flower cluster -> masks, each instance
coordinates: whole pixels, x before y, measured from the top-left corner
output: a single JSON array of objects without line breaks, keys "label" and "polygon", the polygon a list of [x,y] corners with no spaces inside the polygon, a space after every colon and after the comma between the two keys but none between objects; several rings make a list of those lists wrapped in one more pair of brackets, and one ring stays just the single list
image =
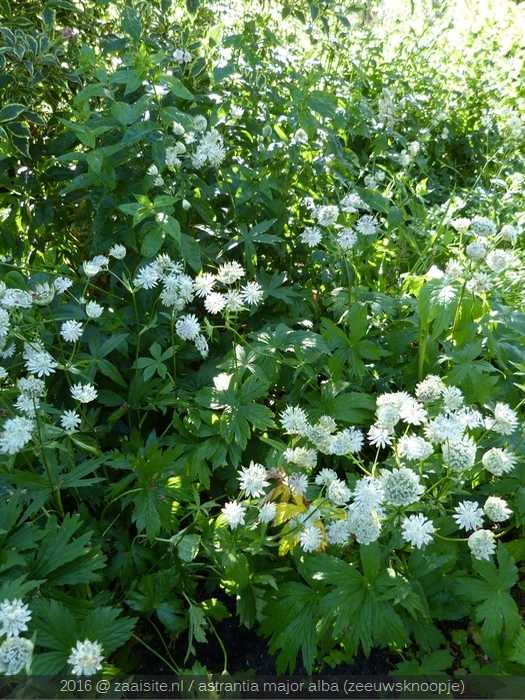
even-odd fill
[{"label": "flower cluster", "polygon": [[16,598],[11,600],[6,599],[0,603],[0,637],[5,637],[0,646],[0,673],[7,675],[15,675],[24,670],[29,673],[31,666],[34,642],[19,635],[28,630],[28,624],[31,619],[31,612],[26,604],[21,600]]},{"label": "flower cluster", "polygon": [[[269,469],[253,462],[239,471],[240,499],[228,503],[223,510],[223,518],[232,529],[247,524],[251,507],[256,509],[255,523],[268,524],[275,519],[284,526],[282,536],[309,553],[330,545],[346,545],[353,541],[365,545],[376,541],[381,535],[396,532],[400,546],[407,544],[419,549],[431,543],[441,527],[471,531],[467,544],[474,557],[485,560],[494,552],[496,535],[493,530],[511,517],[512,511],[504,499],[490,494],[481,508],[477,500],[454,501],[453,494],[446,498],[447,519],[443,522],[439,483],[462,484],[463,490],[481,474],[488,483],[513,469],[517,459],[506,443],[518,426],[517,414],[507,404],[497,403],[484,411],[466,404],[462,393],[456,386],[448,386],[438,376],[430,375],[416,385],[414,396],[404,391],[383,394],[377,397],[375,421],[367,432],[367,443],[374,451],[368,457],[363,431],[354,427],[338,430],[336,422],[329,416],[322,416],[313,424],[301,407],[289,406],[281,414],[282,429],[293,440],[292,445],[283,451],[278,468]],[[355,467],[341,477],[334,467],[323,466],[316,472],[319,462],[326,463],[327,458],[345,457]],[[439,528],[431,516],[439,513]],[[382,450],[389,451],[380,460]],[[443,489],[446,495],[454,489]]]}]

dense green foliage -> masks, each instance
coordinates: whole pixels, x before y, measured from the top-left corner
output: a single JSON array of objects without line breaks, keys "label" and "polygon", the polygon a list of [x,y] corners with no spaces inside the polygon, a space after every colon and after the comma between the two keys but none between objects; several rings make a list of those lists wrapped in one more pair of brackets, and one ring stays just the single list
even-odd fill
[{"label": "dense green foliage", "polygon": [[[222,670],[208,665],[205,651],[228,619],[265,639],[279,672],[327,670],[381,647],[399,672],[525,672],[525,640],[519,605],[525,556],[525,445],[521,421],[525,370],[523,142],[525,102],[518,78],[523,76],[525,10],[511,2],[483,3],[486,13],[467,21],[456,7],[413,6],[348,2],[238,3],[84,0],[0,0],[0,485],[4,500],[0,522],[0,670],[39,673],[145,670],[142,653],[159,656],[163,669]],[[10,636],[3,607],[20,598],[32,616]],[[84,639],[97,644],[102,662],[75,667],[72,651]],[[27,664],[11,662],[7,645],[20,635],[35,645]],[[460,529],[457,508],[465,500],[480,504],[471,528]],[[430,520],[427,538],[408,532],[418,512]],[[409,470],[400,496],[388,496],[387,478],[399,479]],[[381,491],[357,513],[359,488]],[[415,461],[407,437],[425,451]],[[472,529],[483,533],[481,550],[471,538]],[[264,485],[249,489],[248,476]]]}]

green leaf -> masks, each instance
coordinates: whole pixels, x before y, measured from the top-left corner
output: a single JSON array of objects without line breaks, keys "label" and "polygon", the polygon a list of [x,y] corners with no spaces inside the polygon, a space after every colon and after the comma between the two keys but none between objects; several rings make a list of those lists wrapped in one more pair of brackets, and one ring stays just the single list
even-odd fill
[{"label": "green leaf", "polygon": [[27,109],[24,105],[17,103],[11,103],[6,105],[0,109],[0,123],[4,123],[9,122],[14,120]]},{"label": "green leaf", "polygon": [[177,545],[177,552],[179,557],[182,561],[189,562],[193,561],[198,553],[201,539],[200,535],[186,534],[182,538]]}]

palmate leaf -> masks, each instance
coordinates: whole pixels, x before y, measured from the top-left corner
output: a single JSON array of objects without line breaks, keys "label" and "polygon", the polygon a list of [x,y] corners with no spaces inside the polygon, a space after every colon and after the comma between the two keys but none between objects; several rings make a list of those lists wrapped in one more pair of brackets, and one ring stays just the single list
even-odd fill
[{"label": "palmate leaf", "polygon": [[510,589],[514,586],[518,579],[517,569],[505,546],[500,542],[497,555],[498,567],[493,562],[483,561],[475,561],[473,567],[479,575],[479,579],[471,577],[457,577],[455,585],[457,592],[475,605],[475,619],[482,623],[482,631],[488,642],[502,634],[509,640],[517,634],[521,624],[521,617],[516,603],[510,593]]},{"label": "palmate leaf", "polygon": [[319,593],[301,583],[290,582],[280,588],[278,597],[274,598],[267,606],[265,610],[265,619],[261,628],[263,634],[270,638],[270,653],[278,653],[276,665],[278,673],[288,671],[293,672],[296,666],[297,656],[301,653],[304,666],[308,673],[312,672],[316,654],[317,644],[315,627],[318,615]]}]

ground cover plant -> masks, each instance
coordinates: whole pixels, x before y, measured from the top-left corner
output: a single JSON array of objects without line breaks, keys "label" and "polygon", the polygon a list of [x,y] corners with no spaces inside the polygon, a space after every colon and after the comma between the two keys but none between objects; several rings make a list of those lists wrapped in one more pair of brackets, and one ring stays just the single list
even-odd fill
[{"label": "ground cover plant", "polygon": [[525,550],[524,337],[524,182],[523,5],[509,1],[473,7],[460,3],[241,2],[66,0],[0,0],[0,490],[0,672],[33,675],[234,670],[232,629],[256,644],[262,656],[245,661],[253,671],[314,672],[357,668],[365,657],[382,658],[381,670],[397,673],[524,673],[525,637],[522,620]]}]

